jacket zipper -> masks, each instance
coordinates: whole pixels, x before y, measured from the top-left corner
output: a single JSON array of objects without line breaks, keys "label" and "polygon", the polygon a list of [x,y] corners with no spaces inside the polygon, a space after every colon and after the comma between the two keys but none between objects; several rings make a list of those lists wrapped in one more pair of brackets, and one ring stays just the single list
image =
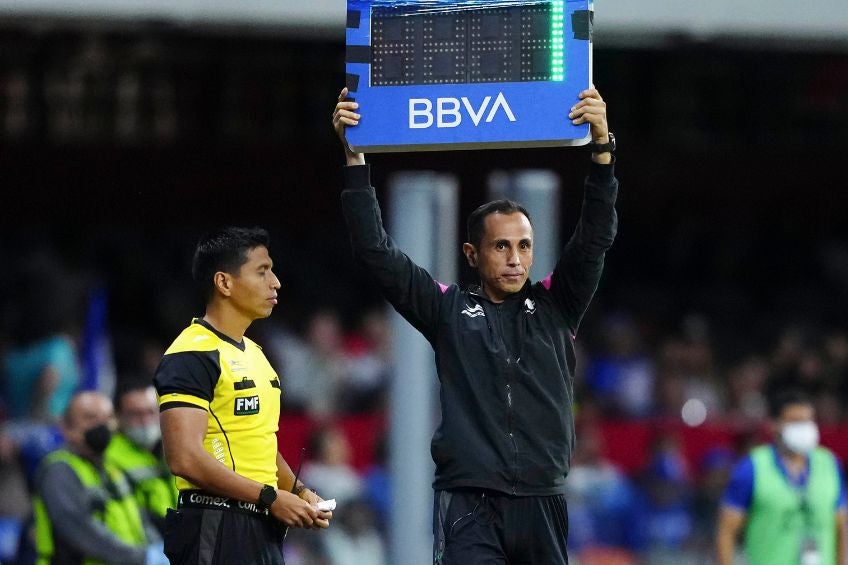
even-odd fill
[{"label": "jacket zipper", "polygon": [[507,345],[504,339],[502,317],[502,305],[497,303],[496,308],[498,322],[499,338],[504,348],[508,354],[506,361],[507,368],[506,375],[507,420],[507,430],[513,449],[513,467],[512,494],[515,495],[516,491],[518,476],[518,452],[513,430],[513,404],[511,380],[512,362],[511,354]]}]

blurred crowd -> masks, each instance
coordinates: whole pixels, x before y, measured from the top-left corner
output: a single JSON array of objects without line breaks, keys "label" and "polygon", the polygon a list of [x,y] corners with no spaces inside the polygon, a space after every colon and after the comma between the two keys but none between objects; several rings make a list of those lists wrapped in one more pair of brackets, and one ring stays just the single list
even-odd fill
[{"label": "blurred crowd", "polygon": [[[822,429],[841,425],[848,396],[848,328],[783,324],[764,347],[729,351],[708,315],[682,314],[675,329],[658,332],[630,311],[605,311],[602,306],[588,314],[578,344],[578,370],[575,380],[578,403],[578,443],[569,480],[570,546],[575,563],[710,563],[718,503],[735,462],[757,441],[766,417],[768,396],[780,388],[799,385],[813,396]],[[119,423],[128,406],[122,395],[137,383],[148,384],[170,335],[147,335],[133,327],[132,320],[116,320],[109,315],[109,294],[91,277],[48,253],[35,253],[12,270],[14,297],[6,296],[0,345],[0,422],[0,563],[27,563],[33,557],[34,503],[38,498],[45,461],[70,441],[66,413],[76,390],[94,390],[113,400]],[[392,358],[391,314],[385,306],[364,304],[352,322],[337,308],[323,306],[305,312],[298,326],[276,318],[257,325],[253,338],[261,344],[284,382],[284,412],[309,422],[302,476],[306,484],[339,503],[333,527],[323,532],[291,531],[285,544],[286,562],[291,565],[386,564],[391,482],[384,434],[366,448],[375,455],[364,464],[353,465],[353,451],[363,447],[352,441],[340,423],[348,415],[385,413],[392,374],[401,369]],[[644,423],[651,431],[648,447],[636,466],[621,464],[626,458],[606,444],[605,424],[619,422]],[[732,440],[706,446],[694,460],[686,451],[672,424],[694,428],[718,425],[734,429]],[[122,425],[117,430],[124,440],[147,452],[161,465],[155,417]]]}]

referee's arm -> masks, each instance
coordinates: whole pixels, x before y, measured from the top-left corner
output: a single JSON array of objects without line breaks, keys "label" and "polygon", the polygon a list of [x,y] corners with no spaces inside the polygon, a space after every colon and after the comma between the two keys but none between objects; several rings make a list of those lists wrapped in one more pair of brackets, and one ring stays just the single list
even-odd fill
[{"label": "referee's arm", "polygon": [[[258,500],[263,485],[257,481],[244,477],[219,462],[203,448],[208,418],[207,412],[199,407],[178,406],[160,412],[160,422],[165,456],[172,473],[207,491],[239,500],[252,502]],[[318,515],[317,510],[305,501],[286,490],[278,490],[278,497],[270,509],[273,516],[287,525],[294,527],[310,527],[323,525],[315,522]]]},{"label": "referee's arm", "polygon": [[[316,505],[324,499],[314,491],[306,487],[302,481],[298,478],[297,485],[294,484],[296,479],[295,475],[288,464],[279,452],[277,454],[277,479],[278,477],[277,489],[295,493],[301,498],[312,505]],[[329,527],[329,521],[332,517],[332,511],[319,511],[318,516],[315,521],[315,527]]]}]

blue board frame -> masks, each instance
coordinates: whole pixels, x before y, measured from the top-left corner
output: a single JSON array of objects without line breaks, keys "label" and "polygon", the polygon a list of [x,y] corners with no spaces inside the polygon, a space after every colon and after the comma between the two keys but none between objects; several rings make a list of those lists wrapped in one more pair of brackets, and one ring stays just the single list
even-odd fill
[{"label": "blue board frame", "polygon": [[[372,6],[386,7],[386,0],[348,0],[346,82],[352,98],[359,102],[362,118],[359,125],[348,129],[347,138],[352,150],[364,152],[393,152],[406,151],[583,145],[589,141],[589,125],[574,126],[566,117],[570,107],[578,101],[577,94],[592,84],[591,0],[564,0],[562,37],[565,56],[563,81],[501,82],[388,86],[370,86],[371,64],[362,54],[370,53]],[[439,107],[444,111],[439,124]],[[585,29],[575,29],[575,25],[585,25]]]}]

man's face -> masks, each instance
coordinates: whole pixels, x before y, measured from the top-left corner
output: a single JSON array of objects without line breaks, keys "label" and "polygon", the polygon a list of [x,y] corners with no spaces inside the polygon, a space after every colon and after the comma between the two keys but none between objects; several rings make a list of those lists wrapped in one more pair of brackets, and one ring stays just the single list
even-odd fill
[{"label": "man's face", "polygon": [[520,291],[528,277],[533,258],[532,245],[533,232],[530,222],[523,213],[517,212],[506,214],[496,212],[486,216],[484,220],[484,234],[478,247],[466,242],[462,247],[470,266],[478,270],[483,290],[487,297],[494,302],[502,302],[507,295]]},{"label": "man's face", "polygon": [[796,404],[788,404],[783,407],[779,420],[780,428],[788,424],[802,422],[814,422],[815,412],[813,406],[805,403],[798,403]]},{"label": "man's face", "polygon": [[85,392],[74,397],[69,408],[68,416],[63,423],[63,434],[67,442],[81,451],[87,451],[84,436],[86,431],[99,425],[104,424],[110,428],[114,428],[114,416],[112,402],[105,396],[95,392]]},{"label": "man's face", "polygon": [[123,431],[134,428],[138,428],[146,426],[158,425],[158,421],[159,411],[155,392],[153,387],[129,391],[123,394],[120,400],[118,418],[119,428]]},{"label": "man's face", "polygon": [[806,403],[793,403],[784,406],[777,421],[779,436],[778,441],[788,450],[799,455],[806,455],[819,444],[819,432],[814,420],[815,415],[813,406]]},{"label": "man's face", "polygon": [[277,291],[280,287],[280,281],[272,271],[273,263],[265,246],[259,246],[250,250],[247,255],[247,260],[236,274],[228,275],[230,280],[230,298],[234,307],[250,320],[269,317],[277,301]]}]

